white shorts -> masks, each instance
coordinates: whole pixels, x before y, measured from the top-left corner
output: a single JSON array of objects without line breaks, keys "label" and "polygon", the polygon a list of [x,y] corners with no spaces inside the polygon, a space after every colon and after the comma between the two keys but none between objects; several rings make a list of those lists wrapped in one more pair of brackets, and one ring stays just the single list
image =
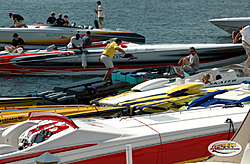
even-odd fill
[{"label": "white shorts", "polygon": [[11,52],[15,50],[15,49],[10,46],[6,46],[9,50]]},{"label": "white shorts", "polygon": [[247,42],[243,41],[242,40],[242,45],[245,50],[247,55],[250,55],[250,46]]},{"label": "white shorts", "polygon": [[107,69],[108,68],[113,68],[114,66],[112,61],[110,57],[106,55],[102,54],[101,57],[102,62],[103,62]]},{"label": "white shorts", "polygon": [[16,25],[19,26],[23,25],[24,24],[24,20],[21,20],[17,22]]}]

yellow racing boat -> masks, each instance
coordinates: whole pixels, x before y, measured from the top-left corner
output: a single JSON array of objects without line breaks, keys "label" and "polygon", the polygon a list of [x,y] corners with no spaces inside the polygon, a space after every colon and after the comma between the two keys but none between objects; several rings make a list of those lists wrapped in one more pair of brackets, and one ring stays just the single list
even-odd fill
[{"label": "yellow racing boat", "polygon": [[194,100],[202,96],[212,92],[222,90],[216,94],[220,94],[225,92],[225,90],[239,88],[239,86],[235,86],[215,88],[208,90],[199,90],[205,85],[200,83],[195,84],[188,83],[190,84],[183,84],[177,87],[171,89],[164,94],[136,99],[129,101],[123,102],[118,104],[118,106],[125,106],[130,109],[130,113],[131,115],[138,114],[147,114],[152,113],[163,112],[169,110],[169,109],[174,110],[179,110],[180,107],[185,105]]}]

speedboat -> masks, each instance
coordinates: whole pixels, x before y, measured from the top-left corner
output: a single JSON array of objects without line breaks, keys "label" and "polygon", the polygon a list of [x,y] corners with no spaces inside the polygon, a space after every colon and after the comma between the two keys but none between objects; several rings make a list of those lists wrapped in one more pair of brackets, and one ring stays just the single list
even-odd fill
[{"label": "speedboat", "polygon": [[52,112],[61,114],[70,118],[85,117],[105,117],[113,115],[118,115],[123,112],[122,111],[127,109],[124,107],[99,107],[87,105],[82,105],[76,104],[78,105],[50,105],[30,106],[22,106],[4,107],[0,108],[0,126],[5,125],[15,124],[26,120],[29,119],[29,113],[32,112]]},{"label": "speedboat", "polygon": [[25,48],[30,49],[36,49],[38,48],[43,49],[52,44],[54,44],[59,47],[60,46],[66,46],[70,41],[71,37],[75,36],[78,32],[82,36],[84,36],[88,30],[91,32],[91,41],[94,42],[103,41],[107,40],[111,38],[121,38],[125,41],[139,43],[145,43],[145,37],[139,34],[124,30],[116,29],[118,30],[104,29],[96,29],[92,27],[86,27],[79,26],[81,27],[64,26],[52,25],[38,24],[33,25],[28,25],[28,28],[18,28],[0,27],[0,34],[1,35],[0,42],[0,47],[4,48],[6,45],[11,44],[11,40],[13,33],[17,33],[25,42]]},{"label": "speedboat", "polygon": [[[167,97],[172,97],[178,99],[178,95],[176,98],[174,95],[186,94],[188,92],[200,94],[201,91],[206,91],[211,88],[216,89],[228,88],[228,86],[233,87],[240,84],[244,81],[250,81],[250,69],[242,65],[238,64],[229,65],[224,67],[216,68],[193,75],[182,79],[176,77],[176,82],[169,83],[169,79],[165,78],[160,78],[147,81],[135,86],[131,90],[114,96],[110,96],[102,98],[98,98],[91,101],[91,103],[102,106],[118,106],[124,104],[128,102],[128,106],[136,104],[132,104],[128,101],[132,101],[139,103],[142,101],[145,103],[153,102],[156,99],[164,101],[168,101]],[[208,73],[211,77],[209,83],[205,84],[201,82],[204,73]],[[164,111],[168,109],[167,106],[164,110],[161,108],[156,109],[160,111]],[[218,80],[217,77],[222,77]],[[154,100],[153,95],[155,98]]]},{"label": "speedboat", "polygon": [[243,27],[247,25],[249,25],[250,19],[250,17],[237,17],[235,18],[228,18],[214,19],[210,19],[209,22],[210,22],[219,28],[231,34],[232,34],[232,32],[237,30],[239,27]]},{"label": "speedboat", "polygon": [[[188,55],[190,47],[194,46],[198,53],[200,61],[200,69],[211,68],[215,65],[223,66],[236,63],[240,63],[246,60],[245,50],[243,48],[241,44],[230,44],[232,43],[224,44],[139,44],[128,42],[124,42],[119,46],[127,53],[133,54],[128,58],[124,58],[124,54],[116,52],[113,60],[115,68],[120,71],[129,72],[150,67],[156,67],[172,65],[176,66],[180,58]],[[107,70],[103,63],[98,61],[98,59],[102,53],[104,48],[97,47],[93,48],[85,49],[83,53],[78,50],[42,52],[42,54],[40,51],[31,53],[17,54],[8,54],[0,56],[0,74],[15,74],[38,75],[96,75],[105,74]]]},{"label": "speedboat", "polygon": [[[62,163],[84,163],[88,164],[97,163],[117,163],[117,161],[122,164],[126,164],[126,145],[132,145],[132,151],[133,163],[141,163],[150,164],[154,163],[161,164],[169,164],[181,162],[193,162],[198,161],[211,155],[206,146],[215,141],[220,140],[225,140],[231,137],[238,128],[246,115],[250,106],[246,104],[244,107],[234,107],[228,108],[218,107],[204,108],[201,110],[186,110],[181,112],[161,113],[138,116],[124,116],[120,118],[105,119],[95,118],[82,119],[84,118],[71,119],[55,113],[31,112],[28,120],[2,129],[0,131],[0,159],[2,163],[34,163],[35,158],[47,152],[48,152],[58,157]],[[225,123],[227,119],[232,119],[234,129],[231,124]]]},{"label": "speedboat", "polygon": [[129,90],[136,85],[144,81],[144,80],[148,80],[161,77],[168,78],[173,81],[178,77],[183,78],[188,75],[182,71],[173,66],[167,66],[163,67],[157,67],[142,69],[140,69],[134,72],[124,72],[114,71],[112,74],[112,83],[107,83],[102,81],[103,77],[96,77],[79,81],[72,83],[59,86],[55,86],[52,90],[48,90],[37,94],[37,96],[43,97],[43,101],[39,101],[38,105],[45,104],[89,104],[90,101],[96,98],[110,96],[108,95],[113,95],[124,92]]}]

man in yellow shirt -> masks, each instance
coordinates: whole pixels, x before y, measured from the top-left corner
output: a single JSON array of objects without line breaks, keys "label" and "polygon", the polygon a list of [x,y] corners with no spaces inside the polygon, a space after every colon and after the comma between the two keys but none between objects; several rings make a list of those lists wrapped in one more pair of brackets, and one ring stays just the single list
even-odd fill
[{"label": "man in yellow shirt", "polygon": [[[101,56],[102,57],[99,57],[98,61],[102,61],[105,65],[108,70],[105,75],[102,81],[107,82],[112,82],[111,75],[112,71],[113,73],[114,67],[113,63],[111,59],[113,58],[116,51],[117,50],[122,53],[125,54],[126,54],[120,47],[119,49],[119,45],[123,42],[122,41],[121,39],[116,39],[115,41],[110,44],[107,45]],[[106,79],[110,78],[109,79],[109,80]]]}]

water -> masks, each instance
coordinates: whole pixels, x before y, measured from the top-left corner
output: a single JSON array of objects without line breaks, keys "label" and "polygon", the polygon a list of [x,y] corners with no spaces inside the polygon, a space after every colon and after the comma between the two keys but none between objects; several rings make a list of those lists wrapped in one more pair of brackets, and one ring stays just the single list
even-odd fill
[{"label": "water", "polygon": [[[231,42],[231,35],[212,25],[208,20],[211,19],[227,17],[246,17],[250,16],[250,5],[249,0],[176,0],[128,0],[124,1],[106,0],[101,0],[102,4],[105,8],[107,12],[107,16],[103,23],[103,28],[118,29],[126,29],[140,34],[146,37],[146,43],[208,43]],[[52,11],[56,13],[56,18],[61,13],[69,16],[70,23],[74,22],[78,25],[89,25],[94,26],[94,21],[96,17],[94,10],[97,8],[96,3],[97,0],[36,0],[13,0],[5,1],[1,0],[0,10],[1,18],[1,26],[11,26],[12,22],[8,15],[10,12],[22,15],[25,19],[25,23],[29,25],[38,22],[45,22]],[[4,96],[24,96],[29,94],[34,95],[43,91],[50,90],[55,86],[81,80],[89,77],[77,77],[65,76],[55,77],[33,76],[1,76],[0,90],[0,94]]]}]

